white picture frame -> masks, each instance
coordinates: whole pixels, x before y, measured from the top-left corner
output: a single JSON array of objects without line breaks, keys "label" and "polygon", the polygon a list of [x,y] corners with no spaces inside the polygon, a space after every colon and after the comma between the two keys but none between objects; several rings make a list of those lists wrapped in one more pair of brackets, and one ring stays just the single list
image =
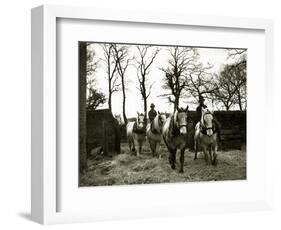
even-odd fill
[{"label": "white picture frame", "polygon": [[[254,19],[225,17],[180,15],[157,13],[107,10],[73,7],[45,5],[32,9],[32,173],[32,182],[31,195],[32,199],[31,210],[33,220],[42,224],[51,224],[116,219],[180,215],[185,215],[191,213],[222,212],[230,211],[261,210],[272,208],[272,182],[269,152],[270,148],[268,136],[264,146],[266,150],[264,167],[261,169],[264,176],[261,181],[264,190],[255,201],[241,197],[228,201],[204,203],[195,202],[191,205],[183,204],[176,201],[169,201],[167,205],[154,204],[148,208],[128,205],[118,212],[118,208],[114,211],[85,207],[85,211],[73,211],[57,211],[58,199],[59,199],[58,188],[61,182],[57,177],[58,167],[56,152],[57,152],[57,98],[58,90],[56,77],[57,73],[57,47],[56,43],[57,35],[57,20],[60,18],[76,20],[82,19],[104,21],[108,23],[116,21],[126,23],[144,23],[155,27],[160,26],[188,26],[208,28],[255,30],[263,31],[265,40],[264,67],[265,72],[261,74],[265,82],[263,94],[265,100],[264,104],[267,109],[272,109],[274,104],[272,88],[274,83],[273,70],[273,21],[264,19]],[[166,185],[167,191],[172,193],[177,189],[183,189],[185,185],[181,184],[177,186],[165,184],[161,188]],[[106,193],[118,193],[129,188],[124,186],[108,191],[102,190]],[[136,186],[131,191],[130,195],[138,194],[137,190],[141,186]],[[264,110],[261,115],[270,121],[270,116]],[[150,188],[146,187],[145,190],[152,189],[157,193],[159,187],[155,186]],[[263,127],[267,132],[271,127]],[[194,193],[201,188],[197,187]],[[222,187],[228,185],[223,183]],[[205,184],[202,186],[210,186]]]}]

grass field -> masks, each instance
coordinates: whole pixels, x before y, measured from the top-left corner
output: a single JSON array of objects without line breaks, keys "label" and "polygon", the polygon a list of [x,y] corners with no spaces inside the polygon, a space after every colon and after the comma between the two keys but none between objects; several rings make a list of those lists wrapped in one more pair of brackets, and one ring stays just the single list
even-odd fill
[{"label": "grass field", "polygon": [[179,163],[179,153],[177,156],[177,170],[172,170],[168,162],[168,152],[165,146],[161,145],[162,158],[160,159],[153,157],[147,144],[144,146],[143,153],[138,157],[129,152],[128,145],[125,143],[121,145],[121,154],[112,157],[100,156],[88,161],[88,167],[84,174],[80,175],[80,186],[95,186],[116,185],[139,184],[178,182],[207,181],[234,180],[241,180],[246,179],[246,154],[245,150],[218,151],[218,166],[206,165],[203,158],[203,154],[199,154],[199,159],[193,161],[194,153],[186,150],[185,155],[184,173],[182,174],[178,173]]}]

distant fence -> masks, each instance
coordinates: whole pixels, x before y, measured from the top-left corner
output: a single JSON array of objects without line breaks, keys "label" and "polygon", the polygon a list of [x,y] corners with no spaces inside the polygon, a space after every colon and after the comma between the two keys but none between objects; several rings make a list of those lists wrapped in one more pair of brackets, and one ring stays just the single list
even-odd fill
[{"label": "distant fence", "polygon": [[[89,154],[92,149],[98,148],[102,148],[103,152],[107,154],[107,153],[120,153],[120,142],[127,142],[126,137],[126,129],[125,125],[118,125],[117,121],[109,110],[105,109],[106,110],[87,111],[87,153]],[[246,144],[246,111],[215,111],[214,114],[215,118],[217,119],[221,126],[221,142],[219,148],[223,150],[236,149],[241,149],[242,146]],[[190,111],[189,114],[190,117],[188,127],[188,131],[187,144],[190,149],[194,149],[194,129],[195,125],[198,120],[197,113],[194,111]]]},{"label": "distant fence", "polygon": [[[215,111],[214,116],[220,124],[221,128],[221,142],[219,148],[223,150],[234,149],[241,149],[242,146],[246,144],[246,111]],[[190,112],[191,121],[189,125],[189,133],[188,144],[189,148],[194,149],[194,128],[199,119],[197,114],[194,110]]]}]

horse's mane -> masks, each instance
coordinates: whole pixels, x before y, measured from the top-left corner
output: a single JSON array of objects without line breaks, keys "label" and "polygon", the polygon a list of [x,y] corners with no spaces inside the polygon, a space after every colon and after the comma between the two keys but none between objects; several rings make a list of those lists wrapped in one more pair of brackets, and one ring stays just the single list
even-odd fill
[{"label": "horse's mane", "polygon": [[171,116],[169,127],[169,135],[175,135],[179,134],[179,129],[177,127],[177,121],[178,111],[176,110]]},{"label": "horse's mane", "polygon": [[[161,131],[160,122],[162,118],[160,117],[163,115],[165,115],[165,113],[162,113],[158,112],[156,116],[151,123],[153,123],[153,129],[150,125],[151,129],[151,131],[154,133],[161,133]],[[162,123],[162,127],[164,124],[165,123]]]}]

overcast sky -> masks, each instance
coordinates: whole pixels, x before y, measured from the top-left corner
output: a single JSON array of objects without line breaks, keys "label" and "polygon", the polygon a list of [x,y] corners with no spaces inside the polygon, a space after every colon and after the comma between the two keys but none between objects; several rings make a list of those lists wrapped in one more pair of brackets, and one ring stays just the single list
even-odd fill
[{"label": "overcast sky", "polygon": [[[162,112],[167,112],[171,113],[173,110],[173,105],[168,102],[167,98],[158,96],[166,92],[161,88],[164,74],[159,68],[168,66],[169,52],[169,46],[160,46],[158,47],[154,47],[149,51],[154,51],[154,49],[159,48],[161,49],[154,61],[151,67],[151,70],[148,76],[149,83],[153,84],[151,95],[148,99],[148,108],[151,103],[155,103],[156,109]],[[126,71],[127,85],[126,98],[126,114],[128,118],[136,116],[137,112],[143,112],[143,102],[140,93],[136,87],[138,83],[136,67],[131,64]],[[210,72],[217,73],[220,71],[224,64],[235,61],[228,58],[227,57],[229,49],[219,48],[197,48],[200,56],[199,61],[205,65],[211,64],[213,66]],[[100,61],[97,71],[92,75],[95,79],[97,89],[102,92],[108,97],[108,85],[105,61]],[[122,91],[118,92],[115,92],[112,97],[112,111],[113,115],[122,114]],[[95,58],[96,60],[104,58],[104,54],[100,44],[92,43],[89,48],[95,50]],[[180,106],[185,108],[188,103],[190,110],[195,110],[197,105],[193,103],[189,103],[189,101],[197,101],[193,98],[185,98],[181,100]],[[129,49],[130,57],[138,57],[138,52],[135,46],[131,45]],[[207,106],[212,110],[218,109],[212,107],[211,103],[206,101]],[[108,104],[106,103],[97,109],[103,109],[108,108]],[[136,63],[132,61],[132,64]]]}]

